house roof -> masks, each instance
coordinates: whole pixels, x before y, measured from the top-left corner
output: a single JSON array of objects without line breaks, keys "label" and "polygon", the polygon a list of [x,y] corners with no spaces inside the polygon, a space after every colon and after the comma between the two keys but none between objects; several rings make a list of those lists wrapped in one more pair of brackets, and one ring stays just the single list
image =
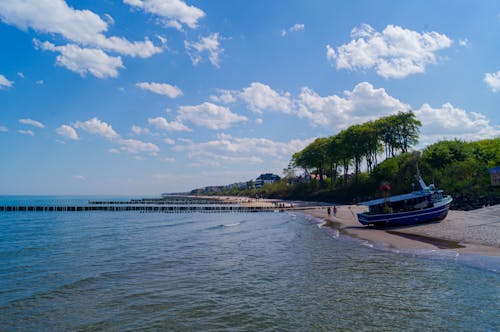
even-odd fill
[{"label": "house roof", "polygon": [[279,176],[271,173],[264,173],[266,174],[262,174],[256,179],[259,180],[279,180],[280,178]]}]

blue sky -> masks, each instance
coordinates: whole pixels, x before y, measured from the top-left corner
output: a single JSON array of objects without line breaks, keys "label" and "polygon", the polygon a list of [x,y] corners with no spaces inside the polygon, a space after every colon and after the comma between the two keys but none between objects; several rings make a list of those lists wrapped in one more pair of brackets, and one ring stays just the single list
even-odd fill
[{"label": "blue sky", "polygon": [[56,0],[0,0],[0,38],[2,45],[0,68],[0,194],[107,194],[150,195],[249,180],[264,172],[281,173],[293,154],[317,137],[333,135],[349,125],[412,109],[423,124],[418,149],[439,140],[457,138],[467,140],[498,137],[500,132],[500,2],[494,1],[226,1],[138,0],[71,1]]}]

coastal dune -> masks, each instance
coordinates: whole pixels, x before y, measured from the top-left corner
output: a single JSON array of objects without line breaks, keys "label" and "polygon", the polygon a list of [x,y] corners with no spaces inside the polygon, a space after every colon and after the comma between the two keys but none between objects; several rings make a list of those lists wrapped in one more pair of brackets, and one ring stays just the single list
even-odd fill
[{"label": "coastal dune", "polygon": [[354,205],[338,206],[336,215],[328,215],[326,206],[320,206],[303,209],[302,212],[325,220],[327,225],[338,229],[341,233],[368,241],[376,246],[386,247],[398,250],[452,250],[458,253],[478,254],[492,256],[500,256],[500,205],[493,206],[471,211],[449,211],[447,218],[441,221],[418,225],[381,228],[367,227],[360,224],[357,220],[357,213],[366,211],[366,207]]}]

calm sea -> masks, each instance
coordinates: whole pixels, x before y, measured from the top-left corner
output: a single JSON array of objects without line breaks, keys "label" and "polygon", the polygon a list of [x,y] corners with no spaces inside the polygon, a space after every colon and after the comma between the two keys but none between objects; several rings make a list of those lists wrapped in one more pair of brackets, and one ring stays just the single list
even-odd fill
[{"label": "calm sea", "polygon": [[[457,259],[451,254],[433,254],[397,253],[371,248],[356,240],[340,237],[331,229],[320,227],[317,220],[289,213],[223,214],[167,214],[124,212],[98,212],[34,213],[0,213],[0,331],[126,331],[149,330],[182,331],[318,331],[401,330],[500,331],[500,274],[488,263],[472,264],[476,259]],[[0,204],[17,202],[60,203],[85,203],[86,199],[79,197],[0,197]]]}]

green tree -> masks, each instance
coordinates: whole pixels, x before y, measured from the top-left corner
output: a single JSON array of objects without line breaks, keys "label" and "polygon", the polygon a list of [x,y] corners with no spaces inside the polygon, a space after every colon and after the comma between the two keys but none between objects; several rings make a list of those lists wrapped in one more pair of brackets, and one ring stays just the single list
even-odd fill
[{"label": "green tree", "polygon": [[316,169],[318,173],[319,177],[320,187],[323,188],[324,186],[324,170],[325,164],[327,160],[327,148],[328,138],[318,138],[311,143],[302,150],[296,153],[292,157],[295,165],[304,168],[307,174],[312,169]]}]

